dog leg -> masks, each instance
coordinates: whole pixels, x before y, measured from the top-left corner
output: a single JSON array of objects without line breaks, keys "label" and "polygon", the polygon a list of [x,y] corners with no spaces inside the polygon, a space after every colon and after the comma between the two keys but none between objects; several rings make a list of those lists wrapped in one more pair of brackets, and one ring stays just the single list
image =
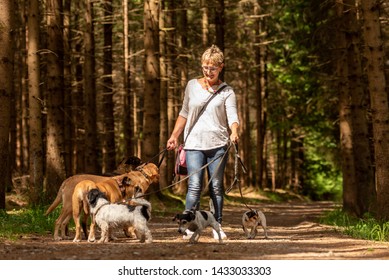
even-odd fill
[{"label": "dog leg", "polygon": [[98,226],[100,226],[101,232],[101,237],[99,241],[97,242],[100,243],[104,243],[109,241],[109,227],[107,223],[103,222]]},{"label": "dog leg", "polygon": [[[70,215],[71,217],[71,211],[67,211],[63,209],[62,210],[60,214],[55,223],[54,235],[54,239],[55,241],[59,241],[65,239],[66,239],[65,232],[66,226],[69,220],[69,219],[66,218]],[[59,230],[61,230],[61,236],[59,236]]]},{"label": "dog leg", "polygon": [[96,217],[92,216],[91,221],[89,233],[88,238],[88,242],[94,242],[96,241],[95,234],[95,218]]},{"label": "dog leg", "polygon": [[218,223],[212,225],[213,229],[217,232],[219,240],[219,243],[223,243],[221,235],[221,225]]},{"label": "dog leg", "polygon": [[265,239],[269,238],[268,237],[267,232],[267,224],[265,215],[260,211],[258,213],[260,219],[260,223],[264,231]]},{"label": "dog leg", "polygon": [[153,241],[152,237],[151,232],[148,228],[146,228],[145,235],[146,239],[146,243],[152,243]]},{"label": "dog leg", "polygon": [[140,243],[144,243],[144,242],[148,243],[152,243],[153,241],[152,237],[151,232],[147,226],[146,222],[142,223],[134,225],[135,229],[135,234],[136,232],[137,237],[140,241]]},{"label": "dog leg", "polygon": [[[81,242],[81,228],[80,217],[81,207],[80,207],[77,209],[73,209],[73,218],[75,225],[76,229],[76,233],[74,238],[73,241],[74,242]],[[74,207],[76,208],[78,207]]]},{"label": "dog leg", "polygon": [[190,239],[189,241],[193,244],[198,242],[201,232],[201,230],[197,229],[193,234]]},{"label": "dog leg", "polygon": [[61,229],[62,227],[61,232],[61,233],[63,232],[64,233],[62,238],[67,240],[70,239],[68,227],[70,219],[72,218],[72,215],[67,215],[63,222],[62,221]]},{"label": "dog leg", "polygon": [[132,226],[127,226],[129,227],[124,227],[123,230],[126,237],[131,238],[138,238],[138,236],[136,232],[134,227]]},{"label": "dog leg", "polygon": [[247,229],[245,225],[243,223],[242,227],[244,231],[246,237],[249,239],[250,235],[250,234]]},{"label": "dog leg", "polygon": [[255,239],[257,230],[256,229],[258,225],[258,221],[257,220],[253,226],[252,225],[251,231],[248,237],[248,239]]},{"label": "dog leg", "polygon": [[57,219],[55,223],[54,234],[54,239],[55,241],[59,241],[62,240],[62,237],[59,236],[59,231],[61,224],[60,220],[61,214]]},{"label": "dog leg", "polygon": [[246,227],[247,224],[249,220],[246,214],[247,213],[243,214],[242,221],[242,227],[246,237],[249,239],[250,239],[250,233],[249,233],[247,228]]}]

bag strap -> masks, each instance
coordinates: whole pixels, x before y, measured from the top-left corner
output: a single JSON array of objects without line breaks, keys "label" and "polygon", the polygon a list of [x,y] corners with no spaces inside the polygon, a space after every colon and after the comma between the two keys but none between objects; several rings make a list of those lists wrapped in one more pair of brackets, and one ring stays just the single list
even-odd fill
[{"label": "bag strap", "polygon": [[200,117],[204,112],[206,108],[212,99],[221,91],[228,86],[226,85],[224,85],[215,91],[210,97],[201,109],[198,114],[196,118],[193,123],[189,129],[184,141],[184,143],[185,143],[187,139],[195,124],[196,124]]}]

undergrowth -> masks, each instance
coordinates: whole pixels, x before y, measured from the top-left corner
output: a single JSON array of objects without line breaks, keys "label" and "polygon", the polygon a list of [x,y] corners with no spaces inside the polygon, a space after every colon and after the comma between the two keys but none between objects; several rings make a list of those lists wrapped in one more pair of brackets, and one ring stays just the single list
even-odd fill
[{"label": "undergrowth", "polygon": [[351,216],[346,213],[340,208],[335,210],[328,213],[321,219],[320,223],[336,226],[341,232],[354,238],[378,241],[389,241],[389,221],[378,221],[373,217],[369,214],[365,214],[362,218],[358,218]]},{"label": "undergrowth", "polygon": [[26,234],[35,234],[39,235],[46,234],[52,231],[54,223],[59,214],[59,209],[47,216],[43,216],[47,208],[40,207],[35,208],[23,208],[16,210],[8,211],[0,210],[0,239],[9,239],[14,240]]}]

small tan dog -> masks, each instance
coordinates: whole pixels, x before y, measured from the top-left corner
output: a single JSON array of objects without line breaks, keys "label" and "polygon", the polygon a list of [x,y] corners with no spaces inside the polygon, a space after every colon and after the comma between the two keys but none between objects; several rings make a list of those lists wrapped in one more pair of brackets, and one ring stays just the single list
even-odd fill
[{"label": "small tan dog", "polygon": [[[76,229],[76,233],[73,242],[80,242],[82,238],[81,237],[81,227],[80,218],[83,211],[82,223],[83,229],[87,236],[86,223],[90,213],[89,205],[87,199],[87,195],[89,191],[93,189],[97,189],[105,194],[107,198],[110,202],[118,202],[125,196],[125,192],[131,187],[131,181],[128,176],[124,176],[121,181],[111,179],[101,182],[96,183],[90,180],[85,180],[78,183],[75,187],[72,198],[73,218],[75,223]],[[92,223],[90,229],[88,240],[90,242],[95,242],[95,230],[94,223]]]},{"label": "small tan dog", "polygon": [[267,233],[267,229],[266,218],[262,211],[256,210],[249,210],[244,213],[242,219],[242,226],[246,236],[249,239],[254,239],[258,233],[257,228],[258,226],[262,226],[266,240],[268,238]]},{"label": "small tan dog", "polygon": [[[54,240],[58,241],[66,238],[65,230],[72,216],[73,211],[72,202],[72,198],[75,187],[78,183],[84,180],[89,180],[96,183],[104,181],[108,179],[120,180],[124,176],[122,175],[112,177],[109,177],[87,174],[82,174],[78,175],[75,175],[68,178],[63,182],[58,192],[57,196],[44,215],[50,214],[62,201],[62,207],[61,212],[55,223],[54,234]],[[159,182],[159,169],[153,162],[135,167],[139,170],[133,170],[123,175],[129,177],[133,182],[133,186],[127,189],[125,197],[129,198],[133,196],[133,191],[135,186],[141,188],[143,193],[146,192],[150,184]],[[61,229],[61,235],[58,234]]]}]

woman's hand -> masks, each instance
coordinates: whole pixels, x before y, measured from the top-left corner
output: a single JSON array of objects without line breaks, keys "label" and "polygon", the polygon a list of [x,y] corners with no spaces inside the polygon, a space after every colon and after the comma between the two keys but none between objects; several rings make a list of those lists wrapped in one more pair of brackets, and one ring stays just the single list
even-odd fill
[{"label": "woman's hand", "polygon": [[177,146],[178,140],[176,139],[178,138],[172,137],[167,141],[167,147],[166,145],[167,150],[172,150],[176,148]]},{"label": "woman's hand", "polygon": [[237,144],[239,139],[238,130],[238,125],[239,127],[238,123],[233,123],[231,126],[231,132],[230,139],[233,143]]},{"label": "woman's hand", "polygon": [[178,138],[184,129],[187,119],[181,116],[178,116],[172,133],[170,137],[167,142],[166,148],[168,149],[166,150],[171,150],[175,149],[178,145]]}]

